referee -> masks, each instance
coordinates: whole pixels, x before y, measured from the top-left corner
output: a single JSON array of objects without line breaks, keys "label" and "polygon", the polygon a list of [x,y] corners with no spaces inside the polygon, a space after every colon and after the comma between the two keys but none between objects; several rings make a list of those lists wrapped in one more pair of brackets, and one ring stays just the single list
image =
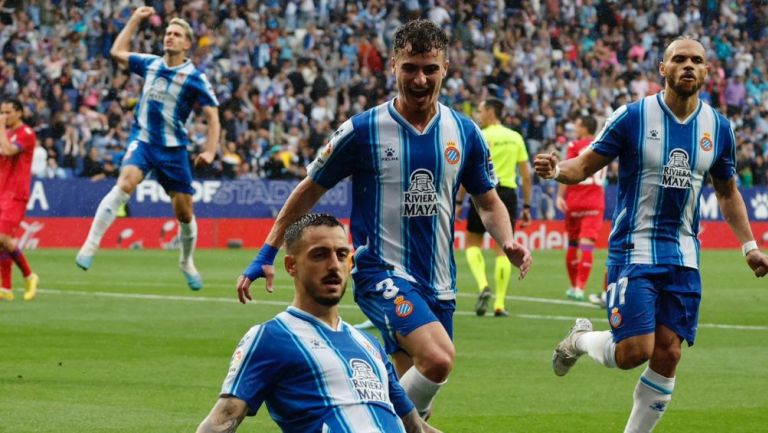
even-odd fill
[{"label": "referee", "polygon": [[[506,206],[510,216],[510,222],[514,228],[517,212],[517,170],[521,174],[523,192],[523,206],[521,227],[527,226],[531,220],[530,210],[531,194],[531,178],[528,165],[528,156],[523,137],[517,132],[501,125],[503,102],[495,98],[488,98],[478,106],[478,113],[483,135],[490,149],[491,156],[498,179],[497,192]],[[487,311],[492,293],[486,276],[485,263],[481,248],[484,234],[486,230],[474,205],[469,208],[467,227],[467,240],[466,257],[471,272],[477,284],[479,294],[475,309],[477,316],[483,316]],[[509,316],[504,303],[512,272],[512,266],[501,248],[497,244],[494,274],[495,292],[494,314],[497,318]],[[461,215],[461,208],[463,204],[463,190],[456,203],[456,215]]]}]

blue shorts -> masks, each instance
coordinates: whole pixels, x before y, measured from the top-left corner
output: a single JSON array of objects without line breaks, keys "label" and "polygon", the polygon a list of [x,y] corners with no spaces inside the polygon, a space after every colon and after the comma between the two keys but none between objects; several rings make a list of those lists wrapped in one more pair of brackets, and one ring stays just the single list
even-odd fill
[{"label": "blue shorts", "polygon": [[443,301],[437,300],[434,296],[424,295],[431,292],[417,283],[413,283],[401,278],[392,276],[385,272],[362,275],[358,273],[354,274],[355,290],[355,300],[362,311],[380,331],[388,354],[405,350],[400,347],[397,341],[396,334],[406,336],[411,332],[429,323],[437,321],[441,323],[451,339],[453,335],[453,314],[455,310],[455,300]]},{"label": "blue shorts", "polygon": [[194,191],[192,184],[192,174],[189,162],[188,152],[185,146],[171,147],[159,146],[136,140],[129,143],[121,166],[133,165],[137,167],[146,175],[154,170],[157,180],[167,193],[178,192],[192,195]]},{"label": "blue shorts", "polygon": [[701,285],[700,274],[697,269],[673,265],[626,265],[624,266],[608,266],[608,291],[606,308],[609,322],[612,329],[614,342],[618,342],[630,337],[647,334],[655,332],[657,325],[664,325],[688,342],[689,346],[693,345],[697,329],[699,308],[701,296]]}]

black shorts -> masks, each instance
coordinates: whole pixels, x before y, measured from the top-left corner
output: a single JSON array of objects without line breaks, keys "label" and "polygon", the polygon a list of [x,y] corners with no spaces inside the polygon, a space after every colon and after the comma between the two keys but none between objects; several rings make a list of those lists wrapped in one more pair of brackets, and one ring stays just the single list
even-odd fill
[{"label": "black shorts", "polygon": [[[515,224],[517,213],[517,189],[497,185],[496,190],[501,200],[505,205],[508,211],[513,231],[514,231]],[[478,234],[483,234],[486,230],[473,202],[469,212],[467,223],[467,231]]]}]

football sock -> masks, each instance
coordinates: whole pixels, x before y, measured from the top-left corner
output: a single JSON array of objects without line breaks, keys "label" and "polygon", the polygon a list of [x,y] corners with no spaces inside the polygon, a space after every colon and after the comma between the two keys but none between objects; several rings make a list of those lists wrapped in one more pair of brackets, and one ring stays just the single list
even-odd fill
[{"label": "football sock", "polygon": [[571,287],[575,287],[577,279],[578,273],[578,266],[579,262],[578,255],[578,246],[577,242],[571,242],[569,241],[566,253],[566,266],[569,279]]},{"label": "football sock", "polygon": [[94,254],[100,243],[104,234],[114,221],[121,206],[128,201],[130,195],[121,190],[116,184],[104,198],[103,198],[98,207],[87,238],[80,252],[90,255]]},{"label": "football sock", "polygon": [[598,363],[606,367],[612,368],[616,368],[615,353],[615,349],[616,345],[613,341],[612,333],[609,331],[594,331],[588,332],[581,335],[576,339],[575,344],[576,348],[582,353],[586,353]]},{"label": "football sock", "polygon": [[180,246],[180,262],[186,263],[190,261],[195,248],[198,230],[198,229],[195,217],[193,216],[189,223],[184,223],[180,222],[178,236],[179,234]]},{"label": "football sock", "polygon": [[7,253],[0,253],[0,288],[10,289],[12,286],[12,261],[10,257]]},{"label": "football sock", "polygon": [[577,268],[576,287],[584,289],[591,272],[593,265],[593,252],[594,246],[591,244],[580,244],[579,249],[581,252],[581,257],[578,263]]},{"label": "football sock", "polygon": [[488,288],[488,283],[486,275],[484,257],[481,248],[476,246],[466,248],[465,252],[468,265],[473,276],[478,286],[478,292],[482,292],[486,286]]},{"label": "football sock", "polygon": [[667,378],[655,372],[648,367],[642,374],[635,388],[633,398],[634,402],[630,416],[623,433],[647,433],[651,432],[664,413],[671,399],[675,384],[675,378]]},{"label": "football sock", "polygon": [[32,272],[32,271],[27,261],[25,256],[18,247],[10,254],[11,258],[16,264],[22,272],[22,274],[25,278],[29,276]]},{"label": "football sock", "polygon": [[423,418],[428,413],[434,399],[439,390],[447,381],[440,383],[433,382],[427,378],[413,366],[403,374],[399,381],[401,385],[410,399],[414,404],[419,414]]},{"label": "football sock", "polygon": [[503,310],[505,306],[505,298],[511,278],[512,269],[512,265],[508,258],[505,255],[496,257],[494,273],[495,280],[495,295],[494,310]]}]

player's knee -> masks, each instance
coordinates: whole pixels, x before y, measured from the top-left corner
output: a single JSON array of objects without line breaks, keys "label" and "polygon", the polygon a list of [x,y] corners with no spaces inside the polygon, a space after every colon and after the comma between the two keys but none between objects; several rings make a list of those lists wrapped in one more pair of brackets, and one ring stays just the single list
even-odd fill
[{"label": "player's knee", "polygon": [[615,354],[615,359],[617,367],[621,369],[627,370],[635,368],[643,364],[649,360],[653,354],[652,349],[641,345],[626,345],[624,346],[617,346]]},{"label": "player's knee", "polygon": [[455,352],[452,350],[438,350],[426,354],[421,363],[423,367],[422,374],[433,382],[439,383],[445,381],[448,377],[453,368]]},{"label": "player's knee", "polygon": [[191,211],[187,212],[183,211],[180,211],[176,213],[177,220],[181,222],[181,223],[188,224],[191,222],[193,214]]},{"label": "player's knee", "polygon": [[659,363],[668,367],[673,367],[677,365],[681,359],[682,351],[679,346],[668,346],[666,347],[656,347],[653,354],[654,361]]}]

